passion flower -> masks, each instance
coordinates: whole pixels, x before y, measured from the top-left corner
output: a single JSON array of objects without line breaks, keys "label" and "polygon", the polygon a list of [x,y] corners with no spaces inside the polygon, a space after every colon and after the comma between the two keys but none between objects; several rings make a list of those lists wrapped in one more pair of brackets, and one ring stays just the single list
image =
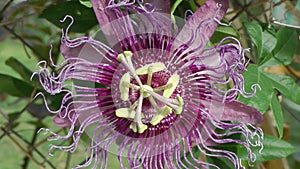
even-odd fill
[{"label": "passion flower", "polygon": [[242,73],[246,70],[245,65],[244,51],[237,39],[230,37],[224,38],[217,46],[206,45],[225,14],[228,7],[228,1],[207,0],[193,15],[185,18],[185,25],[180,29],[172,19],[170,15],[169,3],[156,0],[138,1],[91,0],[92,5],[99,22],[102,32],[106,39],[105,43],[88,36],[70,40],[68,36],[68,31],[73,22],[73,17],[67,16],[62,20],[71,19],[71,23],[62,36],[61,51],[66,61],[60,65],[53,65],[59,67],[59,73],[55,75],[51,74],[45,65],[40,64],[40,70],[36,72],[45,91],[53,95],[64,94],[61,106],[57,111],[48,110],[58,115],[53,119],[56,125],[69,128],[69,133],[65,136],[61,136],[48,129],[41,129],[54,135],[48,140],[60,140],[73,139],[73,143],[68,146],[51,145],[50,150],[54,148],[72,152],[76,149],[79,141],[85,132],[90,138],[90,144],[87,149],[87,159],[85,163],[74,168],[82,168],[93,164],[93,168],[107,168],[108,152],[117,154],[122,169],[127,167],[134,168],[196,168],[221,167],[195,155],[194,149],[201,153],[203,157],[223,158],[230,161],[235,168],[243,168],[241,161],[235,153],[229,150],[218,149],[219,145],[230,143],[242,145],[248,152],[249,164],[255,162],[255,154],[251,151],[252,147],[262,147],[262,142],[263,135],[261,129],[254,126],[262,121],[262,114],[255,109],[235,100],[239,94],[245,97],[250,97],[255,94],[257,85],[253,84],[252,93],[245,92]]}]

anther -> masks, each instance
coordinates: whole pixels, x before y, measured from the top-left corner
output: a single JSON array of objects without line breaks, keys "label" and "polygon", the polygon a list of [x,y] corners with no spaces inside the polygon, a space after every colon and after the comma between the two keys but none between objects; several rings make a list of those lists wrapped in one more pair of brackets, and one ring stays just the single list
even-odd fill
[{"label": "anther", "polygon": [[129,88],[125,85],[123,84],[129,84],[130,82],[130,77],[129,73],[125,73],[121,78],[119,86],[120,94],[121,92],[121,99],[124,101],[128,100],[129,96]]},{"label": "anther", "polygon": [[143,124],[141,118],[142,120],[142,114],[141,109],[142,111],[143,98],[143,94],[141,93],[139,98],[137,107],[136,112],[134,119],[134,121],[130,126],[131,129],[135,132],[137,132],[141,134],[142,133],[148,128],[147,125]]},{"label": "anther", "polygon": [[133,55],[131,51],[124,51],[124,52],[119,54],[118,56],[118,60],[124,64],[124,65],[129,71],[133,77],[137,82],[140,86],[142,86],[142,82],[141,81],[137,75],[131,60],[132,56]]},{"label": "anther", "polygon": [[169,89],[173,87],[173,84],[169,83],[171,84],[168,84],[154,88],[153,91],[158,91],[165,90]]},{"label": "anther", "polygon": [[166,68],[164,64],[159,62],[157,63],[148,64],[142,67],[137,69],[136,72],[139,76],[140,75],[148,74],[149,68],[150,66],[151,68],[152,73],[154,73],[164,70]]},{"label": "anther", "polygon": [[137,90],[141,89],[140,88],[140,87],[134,84],[125,82],[122,82],[122,84],[124,87],[131,88]]},{"label": "anther", "polygon": [[172,109],[170,108],[171,107],[165,106],[161,109],[163,110],[159,112],[161,113],[157,113],[151,120],[150,123],[155,126],[156,125],[164,118],[172,112]]},{"label": "anther", "polygon": [[152,66],[149,66],[148,69],[148,74],[147,81],[147,85],[151,86],[152,78],[153,73],[153,69]]},{"label": "anther", "polygon": [[167,83],[167,85],[171,84],[173,85],[169,88],[165,90],[164,91],[163,96],[168,98],[172,95],[176,88],[178,84],[180,79],[179,75],[175,74],[173,75],[169,78],[169,79]]},{"label": "anther", "polygon": [[143,95],[144,98],[146,98],[150,96],[149,92],[147,91],[153,91],[152,87],[151,87],[147,85],[143,85],[140,91]]}]

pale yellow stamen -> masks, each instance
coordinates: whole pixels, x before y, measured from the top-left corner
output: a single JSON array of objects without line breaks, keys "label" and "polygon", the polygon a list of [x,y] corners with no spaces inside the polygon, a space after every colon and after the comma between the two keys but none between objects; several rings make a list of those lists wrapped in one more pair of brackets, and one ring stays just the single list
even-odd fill
[{"label": "pale yellow stamen", "polygon": [[[117,109],[116,112],[115,111],[117,117],[124,118],[134,119],[135,117],[136,112],[134,110],[130,110],[130,108],[119,108],[121,109]],[[144,118],[144,116],[145,115],[141,114],[141,117]]]},{"label": "pale yellow stamen", "polygon": [[184,102],[182,97],[178,95],[177,98],[178,104],[179,102],[179,106],[177,109],[176,108],[174,113],[177,114],[181,114],[183,110],[183,108]]},{"label": "pale yellow stamen", "polygon": [[161,111],[153,97],[154,96],[150,96],[149,99],[149,100],[151,104],[155,110],[156,112],[160,112]]},{"label": "pale yellow stamen", "polygon": [[142,93],[144,98],[146,98],[150,96],[149,92],[147,91],[153,91],[152,87],[151,87],[147,85],[143,85],[140,91],[142,92],[140,93]]},{"label": "pale yellow stamen", "polygon": [[154,88],[153,91],[159,91],[169,89],[174,85],[170,83],[171,84],[168,84]]},{"label": "pale yellow stamen", "polygon": [[142,83],[138,76],[139,75],[137,75],[131,60],[133,54],[131,53],[133,52],[128,51],[124,51],[124,52],[118,55],[118,60],[123,63],[130,72],[133,77],[137,82],[141,87],[142,85]]},{"label": "pale yellow stamen", "polygon": [[154,67],[150,66],[148,68],[148,74],[147,81],[147,85],[151,86],[153,73],[153,68]]},{"label": "pale yellow stamen", "polygon": [[134,111],[135,110],[131,111],[127,108],[119,108],[121,109],[117,109],[116,112],[115,111],[117,117],[124,118],[128,118],[133,119],[135,116],[136,112]]},{"label": "pale yellow stamen", "polygon": [[164,70],[166,68],[164,64],[159,62],[157,63],[148,64],[136,70],[136,72],[138,75],[142,75],[150,73],[147,71],[149,71],[149,67],[151,67],[151,72],[154,73]]},{"label": "pale yellow stamen", "polygon": [[141,93],[139,98],[137,107],[136,112],[134,119],[134,122],[131,123],[130,128],[135,132],[137,132],[141,134],[142,133],[148,128],[147,125],[143,124],[141,118],[142,120],[142,108],[143,98],[143,94]]},{"label": "pale yellow stamen", "polygon": [[171,108],[167,106],[166,106],[164,107],[163,107],[161,112],[156,114],[151,120],[150,123],[155,126],[156,125],[164,118],[172,112],[172,108]]},{"label": "pale yellow stamen", "polygon": [[158,100],[165,104],[174,109],[177,109],[179,105],[178,101],[176,100],[178,99],[173,99],[167,98],[156,93],[152,91],[147,91],[148,93]]},{"label": "pale yellow stamen", "polygon": [[140,89],[140,87],[136,85],[131,83],[123,82],[122,84],[124,87],[133,89],[138,90]]},{"label": "pale yellow stamen", "polygon": [[132,122],[130,126],[130,129],[132,129],[132,131],[136,133],[137,131],[140,135],[141,134],[148,128],[147,125],[146,125],[142,123],[140,123]]},{"label": "pale yellow stamen", "polygon": [[138,105],[138,101],[135,101],[134,104],[131,105],[129,109],[129,111],[133,111],[137,106]]},{"label": "pale yellow stamen", "polygon": [[128,83],[129,85],[130,81],[130,77],[129,73],[125,73],[121,78],[119,86],[120,94],[121,92],[121,99],[124,101],[128,100],[129,96],[129,88],[126,86],[124,86],[124,82],[126,84]]},{"label": "pale yellow stamen", "polygon": [[171,85],[173,86],[168,89],[164,90],[163,95],[163,96],[168,98],[172,95],[176,88],[179,82],[180,77],[178,76],[180,75],[175,74],[173,75],[169,78],[169,79],[167,83],[167,85],[169,84],[173,84]]}]

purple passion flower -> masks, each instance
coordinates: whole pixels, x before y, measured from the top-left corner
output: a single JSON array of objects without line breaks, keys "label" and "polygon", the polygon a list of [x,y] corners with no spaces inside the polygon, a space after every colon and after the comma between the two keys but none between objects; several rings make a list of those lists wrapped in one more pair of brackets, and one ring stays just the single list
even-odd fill
[{"label": "purple passion flower", "polygon": [[[58,149],[69,152],[75,151],[84,133],[90,137],[90,143],[86,150],[87,159],[85,163],[74,168],[83,168],[91,165],[95,168],[107,168],[108,156],[109,152],[117,155],[121,168],[142,168],[146,169],[181,168],[223,168],[205,159],[212,158],[222,158],[230,162],[235,169],[244,168],[238,156],[232,151],[218,148],[218,146],[230,143],[240,145],[248,152],[248,161],[250,165],[255,161],[256,157],[252,150],[253,146],[262,149],[263,132],[254,125],[262,122],[263,118],[259,111],[235,100],[237,96],[250,97],[255,94],[257,85],[253,85],[252,92],[248,94],[244,89],[244,80],[242,74],[245,70],[244,50],[237,39],[230,37],[225,37],[217,46],[208,45],[209,40],[225,14],[228,7],[228,0],[208,0],[192,15],[183,19],[184,26],[178,26],[180,19],[176,18],[176,25],[170,14],[169,1],[151,0],[125,0],[116,2],[112,0],[91,0],[92,5],[99,22],[102,34],[107,39],[100,41],[88,36],[72,39],[68,38],[68,31],[73,22],[72,16],[66,16],[63,21],[71,19],[71,23],[62,36],[61,43],[61,52],[66,59],[61,65],[55,65],[59,71],[57,75],[50,73],[46,66],[45,62],[40,63],[40,70],[36,73],[44,90],[52,95],[63,94],[61,106],[57,111],[48,110],[56,115],[54,122],[57,126],[70,128],[68,134],[64,136],[55,133],[48,129],[41,129],[54,135],[48,140],[63,140],[70,139],[74,142],[67,146],[51,145],[50,154],[52,149]],[[194,152],[200,152],[200,156]]]}]

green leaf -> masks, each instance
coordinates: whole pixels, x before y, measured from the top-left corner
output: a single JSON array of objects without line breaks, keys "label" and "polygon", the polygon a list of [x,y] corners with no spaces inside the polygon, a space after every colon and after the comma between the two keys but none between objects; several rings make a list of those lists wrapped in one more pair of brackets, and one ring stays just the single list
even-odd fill
[{"label": "green leaf", "polygon": [[297,32],[293,29],[282,27],[277,33],[276,35],[277,39],[277,43],[275,48],[273,51],[273,53],[274,57],[272,58],[261,67],[264,67],[279,65],[288,65],[292,62],[293,58],[294,55],[298,47],[299,41]]},{"label": "green leaf", "polygon": [[252,84],[260,84],[261,90],[256,93],[253,97],[249,98],[245,98],[241,96],[237,100],[254,107],[263,113],[271,106],[271,109],[274,116],[277,127],[280,137],[282,137],[283,131],[283,119],[282,110],[280,105],[276,96],[277,94],[276,90],[278,91],[287,98],[296,103],[300,105],[300,88],[297,84],[291,77],[273,74],[268,73],[264,72],[255,65],[251,64],[247,69],[248,70],[244,73],[245,85],[245,89],[250,89]]},{"label": "green leaf", "polygon": [[298,104],[300,104],[300,87],[295,81],[295,80],[288,76],[279,75],[263,72],[264,76],[269,79],[273,87],[274,88],[276,89],[282,94],[292,101]]},{"label": "green leaf", "polygon": [[272,58],[272,52],[276,45],[277,41],[276,37],[271,33],[266,30],[264,32],[260,24],[256,23],[244,23],[244,25],[246,29],[246,31],[249,35],[251,39],[255,45],[257,49],[257,63],[260,65]]},{"label": "green leaf", "polygon": [[283,134],[283,122],[284,124],[283,118],[283,114],[281,106],[279,102],[275,93],[273,93],[271,101],[271,105],[270,105],[274,118],[278,131],[280,138],[282,138]]},{"label": "green leaf", "polygon": [[[218,166],[223,166],[220,168],[225,169],[232,169],[234,167],[229,160],[228,160],[224,158],[214,157],[206,156],[206,159],[208,163],[214,164]],[[215,167],[210,167],[210,169],[212,169]]]},{"label": "green leaf", "polygon": [[290,64],[293,58],[293,56],[298,47],[298,42],[299,44],[297,32],[293,29],[282,27],[277,33],[278,44],[276,46],[274,50],[274,57],[279,60],[282,64],[286,65]]},{"label": "green leaf", "polygon": [[[297,151],[295,147],[287,142],[283,140],[273,136],[267,135],[265,135],[263,140],[262,143],[264,146],[264,147],[261,153],[259,153],[259,148],[257,147],[253,148],[253,151],[256,155],[256,160],[257,162],[261,162],[278,159],[286,157],[291,154]],[[237,153],[239,157],[243,160],[248,160],[248,155],[247,151],[243,148],[237,148],[238,152]]]},{"label": "green leaf", "polygon": [[270,59],[271,59],[273,55],[272,54],[272,50],[275,48],[277,41],[276,37],[269,33],[270,32],[264,31],[262,35],[263,35],[262,40],[262,52],[259,56],[259,60],[258,61],[259,65],[263,64],[264,63]]},{"label": "green leaf", "polygon": [[246,91],[248,88],[248,92],[250,92],[251,85],[255,84],[259,84],[261,88],[261,90],[256,93],[253,97],[249,98],[244,98],[241,96],[237,99],[249,105],[254,107],[263,113],[269,108],[274,90],[274,89],[278,90],[281,94],[285,96],[294,102],[298,104],[300,104],[300,88],[297,84],[291,77],[287,76],[277,75],[264,72],[259,68],[255,65],[251,64],[248,67],[246,72],[244,73],[245,85]]},{"label": "green leaf", "polygon": [[263,42],[262,37],[263,39],[263,31],[261,26],[257,23],[244,23],[244,28],[245,26],[246,31],[257,48],[257,56],[260,57],[262,52],[262,48]]},{"label": "green leaf", "polygon": [[34,89],[30,84],[26,82],[10,76],[4,74],[0,74],[1,83],[0,84],[0,92],[6,93],[13,96],[22,97],[30,97]]},{"label": "green leaf", "polygon": [[92,5],[89,0],[79,0],[80,3],[85,6],[89,8],[92,8]]},{"label": "green leaf", "polygon": [[273,88],[272,88],[270,80],[263,75],[260,71],[256,65],[250,64],[247,68],[247,70],[244,74],[245,86],[245,90],[248,92],[252,92],[251,87],[254,84],[259,84],[261,89],[262,90],[258,90],[254,96],[250,98],[245,98],[241,96],[237,99],[240,101],[250,106],[254,107],[259,111],[262,113],[266,112],[266,111],[269,107],[271,101],[272,93],[273,92],[274,92]]},{"label": "green leaf", "polygon": [[[240,36],[237,30],[231,26],[224,26],[220,25],[222,26],[218,26],[216,30],[210,40],[213,44],[216,44],[220,42],[223,38],[230,36],[237,38],[240,38]],[[223,20],[221,21],[226,23],[228,21]]]},{"label": "green leaf", "polygon": [[74,19],[74,23],[70,29],[70,31],[79,32],[79,33],[83,33],[90,29],[94,26],[98,24],[98,23],[92,8],[89,8],[83,5],[78,1],[59,1],[59,2],[46,8],[40,15],[41,18],[45,18],[46,19],[55,25],[59,27],[65,27],[70,23],[68,22],[61,23],[60,20],[62,19],[67,15],[71,15]]},{"label": "green leaf", "polygon": [[26,123],[33,125],[36,127],[41,128],[47,128],[47,125],[45,124],[41,121],[37,121],[29,120],[31,121],[26,121]]},{"label": "green leaf", "polygon": [[9,113],[8,116],[10,121],[14,121],[15,120],[19,118],[17,117],[19,117],[21,113],[19,112],[15,112],[13,113]]},{"label": "green leaf", "polygon": [[300,104],[297,104],[293,102],[289,99],[285,97],[283,97],[282,100],[283,109],[293,112],[295,115],[300,116]]},{"label": "green leaf", "polygon": [[[21,76],[25,81],[30,82],[31,82],[30,79],[32,74],[33,74],[29,69],[16,59],[12,57],[10,57],[10,58],[6,60],[5,64],[9,66]],[[37,78],[34,78],[35,81],[37,81]]]},{"label": "green leaf", "polygon": [[32,103],[27,107],[26,111],[27,110],[29,114],[30,114],[34,117],[41,120],[42,119],[48,116],[52,115],[47,109],[44,103],[40,104]]},{"label": "green leaf", "polygon": [[[262,140],[263,148],[260,154],[260,151],[261,147],[253,147],[251,148],[252,152],[256,155],[256,162],[261,162],[278,159],[286,157],[291,154],[297,151],[295,147],[287,142],[283,140],[273,136],[268,135],[264,135],[264,139]],[[228,150],[233,152],[236,153],[239,158],[244,161],[248,161],[248,153],[245,147],[242,145],[234,143],[230,143],[228,144],[215,146],[219,149],[224,150]]]},{"label": "green leaf", "polygon": [[194,146],[192,149],[192,151],[191,153],[190,152],[188,152],[185,154],[186,158],[186,159],[183,157],[181,157],[181,160],[186,167],[195,168],[191,166],[187,161],[187,160],[195,166],[199,166],[199,164],[194,161],[191,155],[192,154],[190,153],[194,154],[193,155],[193,157],[198,158],[200,154],[200,152],[197,146]]}]

